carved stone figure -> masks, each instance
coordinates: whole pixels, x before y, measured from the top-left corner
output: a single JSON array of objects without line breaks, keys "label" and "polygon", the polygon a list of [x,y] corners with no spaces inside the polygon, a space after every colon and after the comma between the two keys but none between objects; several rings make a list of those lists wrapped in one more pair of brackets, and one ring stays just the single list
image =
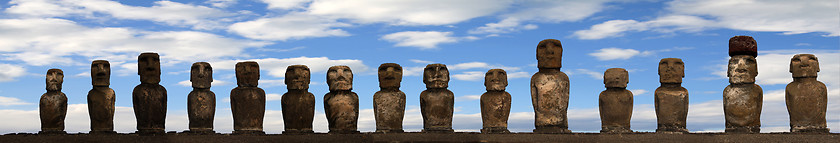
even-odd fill
[{"label": "carved stone figure", "polygon": [[727,133],[759,133],[760,129],[760,118],[762,106],[763,92],[760,86],[755,83],[755,78],[758,73],[757,65],[754,54],[757,47],[752,37],[746,36],[736,36],[730,39],[730,57],[727,74],[730,84],[723,90],[723,101],[725,116]]},{"label": "carved stone figure", "polygon": [[87,96],[87,100],[89,112],[91,129],[90,134],[115,134],[114,127],[115,97],[115,91],[109,87],[110,83],[110,63],[105,60],[94,60],[91,65],[91,75],[93,88],[89,92]]},{"label": "carved stone figure", "polygon": [[793,77],[793,81],[786,86],[785,94],[787,107],[789,113],[791,132],[801,132],[830,133],[826,125],[827,91],[825,84],[817,80],[817,73],[820,71],[817,57],[812,54],[798,54],[793,56],[790,63],[790,71]]},{"label": "carved stone figure", "polygon": [[567,111],[569,99],[569,79],[567,75],[560,70],[561,66],[562,53],[563,49],[560,41],[553,39],[547,39],[540,42],[537,47],[536,54],[539,71],[532,76],[530,84],[532,101],[535,113],[535,128],[534,133],[571,133],[568,129]]},{"label": "carved stone figure", "polygon": [[138,73],[141,83],[134,88],[132,96],[133,100],[133,106],[137,123],[138,134],[164,134],[167,104],[167,93],[165,88],[159,84],[161,71],[159,55],[156,53],[141,53],[138,57]]},{"label": "carved stone figure", "polygon": [[376,125],[376,132],[403,132],[402,125],[404,116],[406,100],[405,93],[399,90],[403,71],[401,65],[394,63],[384,63],[379,66],[378,71],[378,75],[380,90],[374,94],[374,106]]},{"label": "carved stone figure", "polygon": [[287,67],[285,74],[285,83],[289,92],[282,95],[281,100],[282,112],[284,121],[284,125],[285,130],[283,134],[305,134],[313,133],[313,122],[315,107],[315,97],[312,93],[308,92],[310,81],[310,71],[308,67],[304,65],[292,65]]},{"label": "carved stone figure", "polygon": [[67,134],[64,130],[65,126],[64,122],[67,111],[67,102],[68,100],[65,94],[61,92],[63,80],[64,75],[62,70],[58,69],[49,69],[46,74],[46,88],[47,92],[42,95],[40,99],[39,107],[41,124],[41,130],[38,134]]},{"label": "carved stone figure", "polygon": [[234,127],[233,134],[264,134],[263,127],[263,122],[265,111],[266,98],[264,89],[257,87],[260,76],[259,66],[257,62],[249,61],[237,63],[235,68],[237,83],[238,87],[232,89],[230,96],[232,115],[233,113]]},{"label": "carved stone figure", "polygon": [[189,132],[194,133],[214,133],[213,128],[213,123],[215,114],[216,100],[215,94],[210,90],[211,84],[213,81],[213,70],[210,64],[206,62],[196,62],[191,67],[191,73],[190,80],[192,83],[193,90],[188,95],[188,102]]},{"label": "carved stone figure", "polygon": [[421,112],[424,122],[424,127],[423,132],[442,133],[451,133],[455,131],[452,128],[452,123],[454,103],[454,93],[447,89],[449,80],[449,72],[446,66],[442,64],[430,64],[425,67],[423,75],[423,79],[427,89],[421,92],[420,99]]},{"label": "carved stone figure", "polygon": [[330,92],[324,96],[324,105],[326,117],[329,124],[329,133],[358,133],[357,128],[359,109],[358,95],[350,90],[352,90],[353,75],[351,69],[347,66],[331,66],[327,73],[327,82]]},{"label": "carved stone figure", "polygon": [[605,71],[604,76],[604,84],[607,89],[601,92],[599,96],[599,108],[602,126],[602,130],[599,132],[606,133],[628,133],[633,131],[630,128],[631,124],[630,124],[633,108],[633,93],[625,88],[629,82],[629,76],[627,71],[622,68],[610,68]]},{"label": "carved stone figure", "polygon": [[656,132],[663,133],[688,133],[686,126],[686,121],[689,105],[688,90],[681,86],[682,80],[684,76],[684,64],[682,60],[677,58],[665,58],[660,60],[658,70],[661,86],[656,89],[654,94],[655,102],[655,106],[658,126]]},{"label": "carved stone figure", "polygon": [[511,105],[511,95],[505,91],[507,85],[508,85],[506,72],[501,69],[490,69],[485,75],[485,80],[484,84],[487,92],[483,93],[480,98],[480,103],[483,127],[481,130],[482,133],[509,133],[507,126],[507,122],[509,117]]}]

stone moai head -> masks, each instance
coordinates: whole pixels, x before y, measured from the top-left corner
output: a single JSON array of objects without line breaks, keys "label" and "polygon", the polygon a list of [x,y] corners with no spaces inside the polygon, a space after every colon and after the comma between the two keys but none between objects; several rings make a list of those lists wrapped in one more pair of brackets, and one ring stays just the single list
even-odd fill
[{"label": "stone moai head", "polygon": [[731,57],[728,63],[727,77],[729,77],[729,82],[734,84],[753,83],[755,82],[755,78],[758,74],[757,70],[758,70],[756,61],[755,57],[747,55],[738,55]]},{"label": "stone moai head", "polygon": [[605,71],[604,76],[604,81],[605,87],[610,88],[610,87],[615,88],[626,88],[628,83],[629,83],[629,77],[628,73],[625,69],[621,68],[610,68]]},{"label": "stone moai head", "polygon": [[310,70],[307,66],[303,65],[291,65],[287,67],[285,74],[285,84],[287,85],[287,89],[292,90],[306,90],[309,88],[310,80]]},{"label": "stone moai head", "polygon": [[46,74],[46,90],[51,91],[60,91],[62,88],[63,79],[64,75],[62,70],[60,69],[49,69]]},{"label": "stone moai head", "polygon": [[110,84],[110,77],[111,71],[109,62],[105,60],[96,60],[92,62],[91,67],[91,71],[92,85],[95,86],[109,86]]},{"label": "stone moai head", "polygon": [[677,58],[665,58],[660,60],[658,69],[658,73],[660,77],[660,83],[682,83],[682,77],[683,79],[685,75],[684,72],[684,64],[682,60]]},{"label": "stone moai head", "polygon": [[425,83],[427,88],[446,88],[448,87],[449,77],[449,72],[447,68],[444,64],[429,64],[424,68],[423,79],[424,83]]},{"label": "stone moai head", "polygon": [[160,62],[159,55],[156,53],[141,53],[138,57],[138,75],[140,75],[141,84],[142,83],[149,83],[158,84],[160,81],[160,73],[161,75]]},{"label": "stone moai head", "polygon": [[329,88],[330,91],[348,90],[352,90],[353,75],[351,70],[350,67],[341,65],[343,66],[333,66],[328,69],[327,74],[327,81]]},{"label": "stone moai head", "polygon": [[210,64],[206,62],[195,62],[191,67],[191,73],[190,80],[192,83],[192,87],[197,88],[210,88],[213,81],[213,79],[212,72],[213,74],[212,68]]},{"label": "stone moai head", "polygon": [[400,87],[400,83],[402,79],[402,75],[403,71],[401,66],[399,64],[393,63],[384,63],[379,66],[378,71],[379,84],[380,88],[398,88]]},{"label": "stone moai head", "polygon": [[819,64],[818,60],[816,56],[812,54],[798,54],[793,56],[793,58],[791,58],[790,66],[790,73],[791,71],[793,77],[795,78],[802,77],[817,77],[817,73],[820,71]]},{"label": "stone moai head", "polygon": [[563,49],[560,41],[555,39],[546,39],[540,42],[539,42],[536,53],[536,57],[538,61],[538,68],[561,68],[562,59],[562,55]]},{"label": "stone moai head", "polygon": [[243,62],[238,62],[235,66],[235,70],[237,82],[237,85],[241,87],[257,87],[260,76],[259,66],[257,62],[251,61],[247,61]]},{"label": "stone moai head", "polygon": [[506,72],[502,69],[491,69],[486,72],[484,85],[485,85],[487,91],[504,91],[506,87],[508,84]]}]

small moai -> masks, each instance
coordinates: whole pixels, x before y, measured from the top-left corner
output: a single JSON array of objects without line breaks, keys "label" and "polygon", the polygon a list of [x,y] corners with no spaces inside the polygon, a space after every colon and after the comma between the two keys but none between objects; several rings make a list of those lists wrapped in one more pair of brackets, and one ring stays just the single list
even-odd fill
[{"label": "small moai", "polygon": [[726,133],[760,133],[760,119],[763,97],[763,92],[760,86],[755,83],[755,77],[759,74],[755,57],[757,56],[757,46],[756,42],[752,37],[746,36],[734,36],[729,41],[729,54],[731,58],[728,63],[727,77],[729,77],[730,84],[723,90],[723,106],[724,106]]},{"label": "small moai", "polygon": [[165,88],[159,84],[161,71],[160,66],[160,59],[158,53],[141,53],[138,57],[138,73],[141,83],[134,88],[132,95],[134,111],[137,123],[137,133],[144,135],[164,134],[166,114],[167,110],[167,93]]},{"label": "small moai", "polygon": [[507,74],[503,69],[491,69],[486,72],[484,84],[486,88],[486,92],[481,95],[480,100],[480,104],[483,128],[481,130],[482,133],[510,133],[507,128],[511,105],[511,95],[505,91],[507,84],[508,86]]},{"label": "small moai", "polygon": [[633,93],[626,89],[629,82],[629,76],[627,71],[622,68],[610,68],[605,71],[604,76],[604,82],[606,89],[599,94],[599,108],[602,127],[601,133],[632,133],[630,121],[631,119],[633,108]]},{"label": "small moai", "polygon": [[817,73],[820,71],[817,57],[812,54],[798,54],[793,56],[790,63],[790,71],[794,80],[786,86],[785,92],[786,102],[790,120],[790,132],[799,133],[830,133],[826,125],[827,91],[825,84],[817,80]]},{"label": "small moai", "polygon": [[67,102],[68,100],[65,94],[61,92],[63,80],[64,75],[62,69],[49,69],[46,74],[46,88],[47,92],[43,94],[40,99],[39,106],[39,112],[41,124],[41,130],[38,134],[66,134],[65,130],[65,124],[64,122],[67,111]]},{"label": "small moai", "polygon": [[569,86],[570,84],[568,76],[560,70],[562,61],[562,55],[563,49],[560,41],[555,39],[547,39],[539,42],[536,51],[537,64],[539,71],[532,76],[530,84],[532,103],[534,107],[535,115],[535,126],[534,133],[568,133],[572,132],[568,128],[567,112],[569,100]]},{"label": "small moai", "polygon": [[91,65],[91,75],[93,88],[88,92],[87,99],[90,121],[90,134],[117,134],[114,130],[115,97],[115,93],[113,89],[110,88],[110,79],[111,71],[109,62],[105,60],[94,60]]},{"label": "small moai", "polygon": [[251,61],[247,61],[245,62],[238,62],[235,66],[235,72],[238,86],[231,90],[230,97],[231,107],[234,123],[234,129],[233,134],[264,134],[263,127],[263,121],[265,113],[265,106],[266,102],[265,91],[257,86],[260,76],[259,66],[257,62]]},{"label": "small moai", "polygon": [[315,97],[313,93],[308,92],[310,81],[310,71],[308,67],[304,65],[292,65],[287,67],[285,74],[285,82],[288,92],[283,94],[281,98],[281,105],[285,128],[282,134],[309,134],[313,133],[313,121],[315,109]]},{"label": "small moai", "polygon": [[206,62],[197,62],[191,65],[191,73],[190,80],[192,84],[193,90],[189,93],[187,98],[188,104],[189,133],[206,134],[216,133],[213,130],[213,125],[215,113],[216,99],[214,92],[210,90],[213,79],[213,70],[210,64]]},{"label": "small moai", "polygon": [[324,105],[326,117],[329,124],[329,133],[337,133],[341,134],[352,133],[360,133],[357,129],[357,125],[359,114],[359,104],[358,95],[350,90],[352,90],[353,75],[351,69],[347,66],[331,66],[327,72],[327,82],[330,91],[324,97]]},{"label": "small moai", "polygon": [[447,68],[444,64],[429,64],[424,68],[423,79],[427,89],[421,92],[420,99],[421,113],[423,118],[424,128],[421,132],[438,133],[453,133],[452,122],[454,107],[454,93],[447,89],[449,80],[449,72]]},{"label": "small moai", "polygon": [[400,91],[400,83],[402,79],[403,68],[398,64],[394,63],[382,63],[378,69],[378,75],[380,91],[376,91],[373,98],[376,126],[376,132],[391,133],[398,133],[403,132],[402,126],[404,117],[406,100],[406,96],[404,92]]},{"label": "small moai", "polygon": [[654,95],[656,115],[657,117],[657,133],[670,133],[677,134],[688,133],[686,126],[686,122],[689,104],[689,94],[686,88],[681,86],[682,80],[684,76],[684,64],[682,60],[677,58],[665,58],[660,60],[658,70],[661,85],[655,91]]}]

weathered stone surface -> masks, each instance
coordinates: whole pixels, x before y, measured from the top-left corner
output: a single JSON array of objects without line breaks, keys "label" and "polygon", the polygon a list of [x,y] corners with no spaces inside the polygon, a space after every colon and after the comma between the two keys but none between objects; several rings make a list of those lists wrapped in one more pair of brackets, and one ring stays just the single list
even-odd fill
[{"label": "weathered stone surface", "polygon": [[660,77],[661,86],[656,89],[654,94],[657,119],[657,128],[656,132],[661,133],[688,133],[686,126],[686,121],[689,105],[688,90],[681,86],[682,80],[684,76],[684,64],[681,59],[675,58],[663,58],[659,63],[658,73]]},{"label": "weathered stone surface", "polygon": [[504,90],[508,84],[507,79],[507,75],[505,71],[501,69],[490,69],[485,75],[485,80],[484,84],[486,88],[487,92],[483,93],[480,98],[480,103],[483,127],[481,130],[482,133],[510,133],[507,128],[511,105],[511,95]]},{"label": "weathered stone surface", "polygon": [[110,62],[103,60],[94,60],[91,65],[91,75],[93,88],[89,92],[87,96],[87,100],[90,119],[90,134],[116,134],[114,127],[115,97],[115,91],[109,87],[110,83]]},{"label": "weathered stone surface", "polygon": [[567,111],[569,99],[569,79],[567,75],[560,71],[562,56],[562,47],[560,41],[553,39],[546,39],[539,43],[536,51],[536,55],[538,62],[539,71],[532,76],[530,84],[532,103],[534,107],[535,115],[535,133],[568,133],[572,132],[568,128]]},{"label": "weathered stone surface", "polygon": [[347,66],[331,66],[327,72],[327,82],[330,90],[331,91],[324,96],[324,106],[327,120],[329,124],[329,133],[358,133],[357,126],[359,110],[359,106],[358,95],[351,91],[352,87],[353,75],[351,69]]},{"label": "weathered stone surface", "polygon": [[726,133],[758,133],[760,130],[760,119],[763,97],[763,91],[759,85],[755,84],[755,78],[758,73],[757,64],[755,58],[755,54],[750,52],[755,52],[755,42],[751,37],[745,36],[737,36],[730,39],[730,59],[728,65],[727,75],[730,83],[723,91],[723,102],[726,124]]},{"label": "weathered stone surface", "polygon": [[137,125],[138,133],[143,134],[164,134],[167,101],[167,93],[165,88],[159,84],[161,71],[159,55],[156,53],[141,53],[138,57],[138,73],[141,83],[135,87],[132,94],[133,104]]},{"label": "weathered stone surface", "polygon": [[189,127],[189,131],[193,133],[213,133],[213,123],[215,114],[216,100],[215,94],[210,89],[213,78],[212,74],[213,74],[212,68],[210,64],[206,62],[196,62],[191,67],[191,76],[190,80],[192,83],[193,90],[188,95],[188,107]]},{"label": "weathered stone surface", "polygon": [[421,114],[423,115],[424,127],[423,132],[444,133],[451,133],[455,131],[452,128],[452,123],[454,103],[454,93],[447,89],[449,80],[449,72],[446,66],[442,64],[430,64],[425,67],[423,75],[423,79],[427,89],[421,92],[420,97]]},{"label": "weathered stone surface", "polygon": [[62,70],[58,69],[49,69],[46,74],[46,88],[47,92],[43,94],[40,99],[39,105],[41,128],[40,134],[63,134],[67,133],[64,130],[65,126],[64,122],[67,111],[67,98],[65,94],[61,92],[63,80],[64,75]]},{"label": "weathered stone surface", "polygon": [[230,98],[234,124],[234,129],[233,134],[264,134],[263,129],[263,122],[265,111],[266,98],[265,97],[265,91],[257,86],[260,75],[259,66],[257,62],[249,61],[237,63],[235,69],[238,86],[231,90]]},{"label": "weathered stone surface", "polygon": [[288,91],[282,95],[281,100],[282,111],[284,122],[284,129],[283,134],[296,134],[313,133],[313,122],[315,107],[315,98],[313,94],[308,91],[311,77],[309,68],[304,65],[292,65],[287,67],[285,74],[285,81]]},{"label": "weathered stone surface", "polygon": [[627,85],[629,82],[629,76],[627,70],[620,68],[609,68],[604,75],[604,84],[607,89],[601,92],[599,96],[599,108],[602,126],[602,130],[599,132],[606,133],[628,133],[633,131],[630,128],[630,121],[633,109],[633,93],[626,89]]},{"label": "weathered stone surface", "polygon": [[404,92],[400,91],[400,83],[402,79],[402,68],[399,64],[393,63],[384,63],[379,66],[378,71],[378,75],[380,90],[375,93],[373,99],[376,124],[376,132],[384,132],[388,133],[393,132],[403,132],[402,126],[405,110],[406,98]]},{"label": "weathered stone surface", "polygon": [[790,120],[790,132],[801,132],[828,133],[829,131],[826,125],[827,91],[825,84],[817,80],[817,73],[820,71],[817,57],[812,54],[798,54],[793,56],[790,63],[790,71],[793,77],[793,81],[786,86],[785,92],[786,102]]}]

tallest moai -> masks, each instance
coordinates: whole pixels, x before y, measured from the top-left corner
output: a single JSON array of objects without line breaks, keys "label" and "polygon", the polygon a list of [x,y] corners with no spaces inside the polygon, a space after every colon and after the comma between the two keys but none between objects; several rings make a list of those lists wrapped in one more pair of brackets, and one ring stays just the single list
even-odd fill
[{"label": "tallest moai", "polygon": [[569,79],[567,75],[560,71],[563,48],[560,41],[555,39],[547,39],[540,42],[536,50],[536,57],[538,61],[538,67],[539,71],[532,76],[530,85],[531,91],[532,103],[534,107],[535,115],[535,133],[568,133],[568,123],[566,114],[568,106],[569,96]]},{"label": "tallest moai", "polygon": [[760,129],[760,119],[763,97],[763,92],[760,86],[755,83],[755,78],[758,74],[758,70],[756,61],[757,51],[757,46],[756,42],[752,37],[746,36],[734,36],[729,41],[729,54],[731,58],[728,63],[727,75],[730,83],[723,91],[723,102],[725,117],[725,132],[730,133],[759,133]]},{"label": "tallest moai", "polygon": [[158,53],[141,53],[138,57],[138,74],[140,77],[141,84],[136,86],[133,91],[133,106],[135,115],[137,122],[137,129],[140,134],[164,134],[167,102],[167,93],[165,88],[159,84],[161,71],[160,66],[160,59]]}]

